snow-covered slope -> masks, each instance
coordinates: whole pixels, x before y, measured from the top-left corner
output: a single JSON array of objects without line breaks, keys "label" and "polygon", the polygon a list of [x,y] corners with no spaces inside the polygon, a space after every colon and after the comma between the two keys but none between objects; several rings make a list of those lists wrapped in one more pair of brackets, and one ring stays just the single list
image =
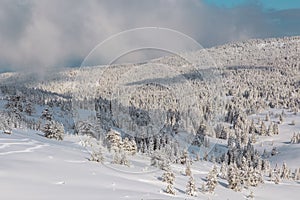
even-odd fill
[{"label": "snow-covered slope", "polygon": [[[189,52],[182,54],[195,65],[189,65],[179,57],[164,57],[141,64],[87,67],[79,69],[68,69],[53,73],[45,73],[43,77],[33,75],[13,73],[0,73],[0,199],[231,199],[251,199],[251,190],[254,194],[254,199],[297,199],[300,187],[299,180],[294,172],[300,165],[300,143],[294,144],[290,142],[294,133],[300,133],[300,68],[299,61],[300,37],[292,37],[248,41],[228,44],[196,52]],[[249,166],[239,172],[248,173],[258,167],[263,174],[264,183],[254,187],[243,185],[239,193],[229,188],[229,177],[221,177],[221,163],[231,166],[246,158]],[[123,138],[116,138],[124,141],[128,133],[136,142],[138,151],[137,155],[127,155],[130,166],[113,164],[114,156],[106,147],[111,145],[106,137],[108,130],[106,126],[120,132]],[[169,167],[175,174],[174,188],[176,195],[166,194],[167,183],[162,181],[163,170],[150,165],[152,157],[170,155],[172,162]],[[189,179],[185,171],[189,164],[179,164],[184,151],[176,153],[177,143],[181,148],[188,149],[190,154],[192,175],[195,179],[198,197],[188,196],[185,191]],[[63,142],[46,138],[43,133],[45,124],[53,120],[64,125],[66,133]],[[207,183],[207,176],[215,164],[218,169],[217,186],[213,193],[202,192],[202,185]],[[276,179],[268,177],[269,173],[281,176],[278,172],[284,162],[292,172],[276,184]],[[104,159],[103,163],[90,161],[91,155],[100,146]],[[165,134],[149,135],[144,124],[157,126],[159,131],[164,127]],[[270,134],[262,130],[263,122],[266,130],[270,124],[278,126],[279,134]],[[264,159],[269,160],[272,168],[265,172],[258,163]],[[191,144],[197,137],[192,133],[196,133],[205,140],[200,148]],[[201,67],[198,74],[194,67],[213,64],[213,71]],[[233,162],[221,157],[231,153],[236,154]],[[45,119],[44,110],[51,112],[51,119]],[[223,135],[216,136],[217,125],[221,125],[219,130]],[[275,147],[278,152],[274,156],[269,155]],[[167,136],[175,140],[167,142]],[[247,181],[251,175],[247,175],[243,181]],[[198,97],[188,96],[194,92]],[[120,152],[124,151],[123,147],[118,147]],[[32,108],[32,112],[27,112],[28,107]],[[148,136],[138,135],[139,131]],[[245,149],[253,152],[248,155]],[[204,157],[207,152],[209,161]],[[254,125],[255,131],[249,131]],[[261,153],[254,153],[254,148]],[[114,96],[114,101],[108,101]],[[171,71],[169,66],[176,70]],[[112,91],[118,95],[113,96]],[[193,125],[194,129],[188,129]]]},{"label": "snow-covered slope", "polygon": [[[47,139],[37,132],[22,130],[13,130],[13,135],[7,135],[1,132],[0,135],[0,159],[1,163],[0,170],[1,199],[26,199],[30,200],[47,199],[72,199],[74,200],[89,199],[179,199],[245,199],[250,193],[250,191],[254,191],[255,199],[276,199],[280,200],[284,198],[297,199],[300,187],[299,183],[292,181],[285,181],[277,185],[272,182],[268,181],[256,188],[245,189],[241,192],[237,192],[227,189],[227,182],[219,178],[219,184],[216,189],[215,194],[209,194],[198,192],[198,197],[193,197],[185,195],[185,189],[188,179],[184,174],[185,167],[178,164],[172,166],[176,176],[174,188],[176,192],[175,196],[166,194],[163,190],[167,185],[160,180],[163,172],[162,170],[153,170],[151,167],[141,170],[137,167],[149,165],[149,160],[140,155],[130,158],[131,162],[135,164],[130,167],[115,165],[104,160],[104,164],[88,161],[90,155],[86,148],[80,145],[80,141],[84,139],[83,137],[69,135],[65,137],[65,141],[59,141]],[[204,161],[194,162],[191,168],[195,179],[196,184],[200,190],[201,184],[204,183],[208,172],[212,168],[212,163]],[[295,160],[300,153],[298,144],[295,152],[288,149],[280,148],[280,154],[294,155]],[[299,165],[299,156],[298,161],[294,163]]]}]

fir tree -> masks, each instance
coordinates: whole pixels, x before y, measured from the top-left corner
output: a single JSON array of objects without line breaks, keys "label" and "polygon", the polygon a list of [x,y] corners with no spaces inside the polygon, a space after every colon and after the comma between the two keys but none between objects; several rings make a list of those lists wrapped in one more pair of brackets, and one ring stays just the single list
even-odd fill
[{"label": "fir tree", "polygon": [[163,176],[162,177],[162,181],[167,183],[166,193],[168,193],[174,195],[175,195],[175,191],[173,185],[174,185],[175,177],[174,173],[169,169],[168,171],[164,172]]},{"label": "fir tree", "polygon": [[34,111],[34,107],[32,106],[31,102],[28,102],[25,107],[25,111],[30,117]]},{"label": "fir tree", "polygon": [[289,171],[285,162],[283,162],[283,165],[282,165],[280,178],[283,179],[288,179],[289,175],[288,171],[289,173]]},{"label": "fir tree", "polygon": [[214,166],[212,170],[209,173],[206,179],[207,179],[206,186],[208,192],[213,193],[218,183],[217,178],[217,174],[218,174],[216,166]]},{"label": "fir tree", "polygon": [[169,170],[165,171],[162,176],[162,181],[165,182],[173,184],[175,179],[175,175],[171,170],[170,168]]},{"label": "fir tree", "polygon": [[190,162],[187,162],[186,164],[186,168],[185,172],[186,176],[191,176],[192,174],[190,164]]},{"label": "fir tree", "polygon": [[175,195],[175,190],[173,184],[169,183],[168,184],[166,189],[166,193],[170,194]]},{"label": "fir tree", "polygon": [[273,147],[271,152],[271,156],[274,156],[278,154],[277,148],[275,147]]},{"label": "fir tree", "polygon": [[102,163],[104,159],[101,148],[100,146],[99,149],[98,147],[96,151],[94,148],[91,154],[91,158],[88,160]]},{"label": "fir tree", "polygon": [[279,123],[282,124],[283,122],[283,115],[281,113],[279,116]]},{"label": "fir tree", "polygon": [[48,109],[50,108],[45,108],[42,113],[42,114],[41,118],[46,120],[51,121],[53,119],[52,112]]},{"label": "fir tree", "polygon": [[241,181],[239,175],[239,171],[235,163],[230,165],[229,165],[228,169],[227,174],[228,187],[233,190],[236,191],[240,191],[242,189],[241,186]]},{"label": "fir tree", "polygon": [[121,156],[120,160],[118,164],[123,165],[130,166],[130,162],[128,161],[127,154],[123,151],[125,150],[121,150]]},{"label": "fir tree", "polygon": [[273,128],[273,133],[274,135],[278,135],[279,133],[279,129],[278,124],[274,123]]},{"label": "fir tree", "polygon": [[291,139],[291,144],[296,144],[300,143],[300,133],[296,134],[297,133],[294,133]]},{"label": "fir tree", "polygon": [[268,134],[265,133],[267,133],[265,124],[263,123],[265,122],[261,122],[260,133],[260,135],[264,136]]},{"label": "fir tree", "polygon": [[293,179],[297,181],[300,180],[300,168],[299,168],[295,169],[295,170]]},{"label": "fir tree", "polygon": [[122,139],[120,133],[114,130],[110,130],[107,134],[106,137],[106,141],[107,139],[108,144],[107,144],[110,151],[118,151],[122,148],[123,144]]},{"label": "fir tree", "polygon": [[222,179],[226,179],[227,172],[227,168],[226,161],[223,161],[221,165],[220,172],[220,176]]},{"label": "fir tree", "polygon": [[191,176],[190,177],[186,187],[186,194],[192,196],[197,196],[197,190],[195,184],[194,178]]},{"label": "fir tree", "polygon": [[44,134],[45,132],[45,137],[50,138],[50,139],[53,138],[59,140],[63,140],[64,134],[64,129],[63,125],[59,123],[54,121],[51,121],[46,123],[43,129]]}]

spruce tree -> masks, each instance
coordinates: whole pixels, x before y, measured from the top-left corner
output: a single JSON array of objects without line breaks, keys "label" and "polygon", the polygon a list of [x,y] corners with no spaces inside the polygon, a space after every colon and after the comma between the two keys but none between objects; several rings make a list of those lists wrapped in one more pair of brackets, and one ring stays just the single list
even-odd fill
[{"label": "spruce tree", "polygon": [[174,185],[175,177],[174,173],[173,173],[170,168],[168,171],[165,171],[162,177],[162,181],[167,183],[166,193],[170,194],[175,195],[175,191],[173,185]]},{"label": "spruce tree", "polygon": [[197,196],[197,190],[195,184],[195,182],[193,176],[190,176],[189,180],[186,187],[186,194],[192,196]]},{"label": "spruce tree", "polygon": [[43,129],[44,134],[45,132],[45,137],[50,138],[50,139],[53,138],[59,140],[63,140],[64,134],[64,129],[63,125],[57,122],[53,121],[50,121],[46,123]]},{"label": "spruce tree", "polygon": [[186,176],[191,176],[192,174],[190,164],[190,162],[187,162],[186,164],[186,168],[185,172]]},{"label": "spruce tree", "polygon": [[216,166],[214,166],[212,170],[209,173],[206,179],[207,179],[206,185],[207,189],[208,192],[213,193],[218,183],[217,178],[218,171],[217,170]]},{"label": "spruce tree", "polygon": [[98,162],[102,163],[104,159],[102,152],[102,151],[101,147],[96,148],[98,149],[93,149],[91,154],[91,158],[88,160]]}]

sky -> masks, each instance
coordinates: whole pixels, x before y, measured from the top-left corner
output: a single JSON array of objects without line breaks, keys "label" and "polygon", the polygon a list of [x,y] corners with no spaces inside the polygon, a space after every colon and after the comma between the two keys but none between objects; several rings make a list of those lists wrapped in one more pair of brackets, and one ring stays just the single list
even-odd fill
[{"label": "sky", "polygon": [[125,30],[141,27],[160,27],[172,29],[183,33],[191,37],[205,47],[223,44],[227,42],[245,40],[251,38],[261,38],[300,35],[300,0],[294,0],[174,0],[84,0],[0,0],[0,71],[43,71],[56,67],[74,67],[79,66],[83,60],[95,46],[111,36]]},{"label": "sky", "polygon": [[247,5],[252,4],[256,4],[261,6],[265,11],[270,10],[282,10],[291,9],[300,8],[300,1],[298,0],[251,0],[253,1],[245,0],[205,0],[205,2],[211,4],[211,5],[215,5],[220,7],[233,8],[239,6]]}]

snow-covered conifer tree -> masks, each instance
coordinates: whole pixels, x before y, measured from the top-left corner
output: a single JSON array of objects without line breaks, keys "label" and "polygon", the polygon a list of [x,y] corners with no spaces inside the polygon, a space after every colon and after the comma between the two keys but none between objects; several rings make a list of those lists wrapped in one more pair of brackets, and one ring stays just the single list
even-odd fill
[{"label": "snow-covered conifer tree", "polygon": [[221,165],[220,172],[220,176],[222,179],[226,179],[227,172],[227,168],[226,161],[223,161]]},{"label": "snow-covered conifer tree", "polygon": [[195,184],[195,182],[193,176],[190,176],[189,180],[186,187],[186,194],[192,196],[197,196],[197,190]]},{"label": "snow-covered conifer tree", "polygon": [[284,161],[283,164],[284,165],[282,165],[280,178],[283,179],[288,179],[288,174],[289,176],[288,171],[289,171],[287,167],[287,165]]},{"label": "snow-covered conifer tree", "polygon": [[269,114],[266,114],[265,121],[270,121],[270,117]]},{"label": "snow-covered conifer tree", "polygon": [[278,154],[277,148],[275,147],[273,147],[271,152],[271,156],[274,156]]},{"label": "snow-covered conifer tree", "polygon": [[295,169],[295,170],[293,179],[297,181],[300,180],[300,168],[299,168]]},{"label": "snow-covered conifer tree", "polygon": [[107,134],[106,137],[106,141],[107,139],[108,144],[107,144],[110,151],[118,151],[122,148],[123,144],[122,139],[120,133],[114,130],[110,130]]},{"label": "snow-covered conifer tree", "polygon": [[49,120],[47,121],[51,121],[53,117],[52,114],[52,113],[49,108],[45,108],[42,113],[42,114],[41,118],[44,119]]},{"label": "snow-covered conifer tree", "polygon": [[63,125],[57,122],[53,121],[50,121],[46,123],[43,129],[44,134],[45,132],[45,137],[49,138],[53,138],[59,140],[63,140],[64,134],[64,129]]},{"label": "snow-covered conifer tree", "polygon": [[279,123],[282,124],[284,120],[283,119],[283,115],[281,113],[279,116]]},{"label": "snow-covered conifer tree", "polygon": [[168,184],[166,189],[166,193],[170,194],[175,195],[175,190],[173,184],[169,183]]},{"label": "snow-covered conifer tree", "polygon": [[121,156],[119,162],[120,163],[116,163],[122,165],[130,166],[130,162],[128,160],[126,152],[123,151],[125,150],[121,150],[120,154],[121,152]]},{"label": "snow-covered conifer tree", "polygon": [[278,135],[279,133],[279,128],[277,123],[274,123],[273,128],[273,133],[274,135]]},{"label": "snow-covered conifer tree", "polygon": [[269,136],[270,136],[274,135],[273,128],[273,123],[271,122],[268,127],[267,134]]},{"label": "snow-covered conifer tree", "polygon": [[241,189],[241,180],[240,182],[239,172],[238,168],[237,168],[235,163],[228,165],[227,177],[228,185],[229,188],[236,191],[240,191]]},{"label": "snow-covered conifer tree", "polygon": [[262,120],[260,128],[260,135],[264,136],[268,134],[267,133],[266,127],[264,122]]},{"label": "snow-covered conifer tree", "polygon": [[175,179],[175,174],[171,171],[173,170],[169,169],[163,173],[162,177],[162,181],[165,182],[170,183],[174,183]]},{"label": "snow-covered conifer tree", "polygon": [[209,173],[206,179],[207,179],[206,186],[208,192],[213,193],[218,183],[217,178],[218,171],[217,170],[216,166],[214,166],[212,170]]},{"label": "snow-covered conifer tree", "polygon": [[100,162],[102,163],[104,159],[102,152],[101,147],[96,148],[98,149],[93,149],[91,153],[91,156],[90,161]]},{"label": "snow-covered conifer tree", "polygon": [[132,148],[131,141],[129,141],[129,140],[126,136],[123,141],[123,148],[126,153],[131,154]]},{"label": "snow-covered conifer tree", "polygon": [[28,102],[25,107],[25,111],[30,117],[34,111],[34,107],[32,106],[31,102]]},{"label": "snow-covered conifer tree", "polygon": [[186,176],[191,176],[192,174],[190,164],[190,162],[188,162],[187,161],[186,166],[185,172]]},{"label": "snow-covered conifer tree", "polygon": [[300,143],[300,133],[296,134],[297,133],[294,133],[291,139],[291,144],[296,144]]}]

